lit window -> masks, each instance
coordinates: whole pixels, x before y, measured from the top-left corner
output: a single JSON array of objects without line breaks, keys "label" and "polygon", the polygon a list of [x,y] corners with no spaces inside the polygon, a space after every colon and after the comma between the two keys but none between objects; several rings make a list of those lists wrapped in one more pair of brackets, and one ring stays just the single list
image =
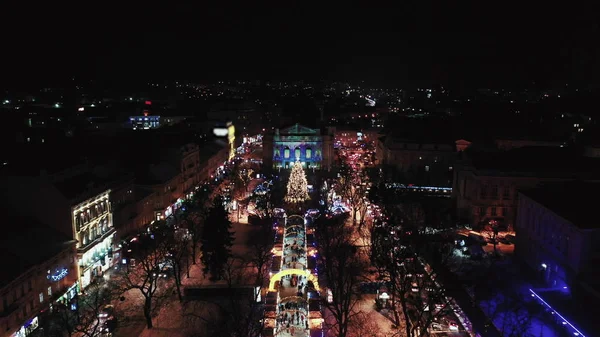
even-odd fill
[{"label": "lit window", "polygon": [[295,158],[300,158],[301,156],[301,152],[300,148],[296,147],[295,150]]},{"label": "lit window", "polygon": [[310,148],[306,148],[305,153],[305,155],[306,159],[310,159],[312,155],[312,149]]},{"label": "lit window", "polygon": [[42,293],[40,293],[39,296],[40,303],[43,303],[44,301],[44,294]]},{"label": "lit window", "polygon": [[49,286],[47,292],[49,297],[53,296],[52,295],[52,288],[53,287]]},{"label": "lit window", "polygon": [[290,157],[290,149],[286,147],[284,150],[284,158],[286,158],[286,159]]}]

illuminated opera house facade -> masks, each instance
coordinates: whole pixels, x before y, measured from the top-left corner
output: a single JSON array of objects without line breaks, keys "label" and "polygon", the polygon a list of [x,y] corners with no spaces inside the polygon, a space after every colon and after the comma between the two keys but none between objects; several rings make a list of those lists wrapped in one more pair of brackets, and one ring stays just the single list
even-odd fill
[{"label": "illuminated opera house facade", "polygon": [[328,129],[314,129],[298,124],[294,124],[293,126],[281,129],[276,129],[271,133],[264,135],[263,142],[263,161],[266,167],[271,166],[275,169],[290,168],[295,161],[300,161],[305,168],[322,169],[330,169],[333,162],[333,132]]}]

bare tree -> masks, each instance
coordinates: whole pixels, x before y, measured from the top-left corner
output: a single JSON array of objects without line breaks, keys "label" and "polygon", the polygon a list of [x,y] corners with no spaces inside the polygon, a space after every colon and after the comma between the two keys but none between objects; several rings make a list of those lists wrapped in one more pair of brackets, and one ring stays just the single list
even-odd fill
[{"label": "bare tree", "polygon": [[388,302],[392,315],[391,320],[398,329],[404,329],[404,334],[409,337],[420,337],[428,335],[430,329],[435,321],[449,314],[448,310],[451,305],[450,299],[445,295],[445,289],[437,282],[431,268],[421,257],[428,257],[439,265],[445,265],[453,252],[453,246],[445,243],[430,243],[424,230],[424,214],[419,203],[413,202],[405,202],[389,205],[386,209],[386,215],[389,220],[379,222],[375,227],[373,232],[375,236],[372,240],[372,258],[380,273],[380,277],[387,281],[390,298]]},{"label": "bare tree", "polygon": [[116,275],[118,283],[122,292],[133,290],[137,290],[142,295],[144,300],[143,307],[143,313],[148,330],[153,327],[152,316],[157,307],[155,303],[161,293],[159,289],[165,290],[166,284],[160,282],[163,268],[170,253],[169,241],[165,237],[166,234],[158,232],[153,234],[140,236],[132,250],[135,257],[136,265],[129,267]]},{"label": "bare tree", "polygon": [[[365,208],[362,210],[366,211],[366,195],[368,184],[368,175],[362,170],[355,172],[350,171],[346,168],[341,169],[346,173],[341,174],[335,186],[336,191],[352,208],[352,218],[353,224],[356,224],[357,215],[364,205]],[[365,217],[361,217],[361,225],[364,218]]]},{"label": "bare tree", "polygon": [[196,200],[186,205],[184,216],[180,223],[182,227],[185,227],[190,235],[189,241],[190,241],[192,259],[192,263],[196,265],[197,249],[202,237],[202,226],[206,218],[208,211],[207,202],[208,198],[206,197],[200,197]]},{"label": "bare tree", "polygon": [[533,337],[531,330],[532,323],[535,316],[527,306],[527,302],[523,300],[521,295],[512,290],[505,290],[501,292],[496,292],[494,296],[482,306],[488,317],[494,324],[502,336],[521,337]]},{"label": "bare tree", "polygon": [[183,308],[183,328],[186,335],[191,337],[200,336],[228,336],[230,332],[230,327],[227,321],[224,317],[227,317],[227,313],[223,309],[221,305],[207,301],[196,299],[185,301],[182,310]]},{"label": "bare tree", "polygon": [[177,292],[178,298],[180,302],[183,302],[182,283],[184,273],[187,269],[187,276],[189,277],[190,242],[191,235],[188,234],[186,230],[181,229],[171,234],[168,240],[168,250],[165,261],[166,263],[172,270]]},{"label": "bare tree", "polygon": [[231,327],[231,336],[248,337],[260,337],[264,328],[263,319],[263,311],[261,310],[261,304],[257,301],[260,295],[254,282],[249,284],[247,282],[255,277],[253,265],[241,259],[232,259],[227,264],[225,268],[224,278],[226,281],[230,295],[228,299],[228,310]]},{"label": "bare tree", "polygon": [[333,316],[335,323],[331,327],[339,337],[346,337],[348,332],[349,324],[358,311],[356,306],[361,296],[357,291],[358,284],[362,281],[363,272],[366,267],[360,258],[357,248],[352,240],[352,230],[343,225],[347,217],[341,216],[332,218],[322,217],[317,220],[317,229],[316,233],[319,250],[319,258],[318,262],[328,289],[331,293],[332,297],[331,301],[323,301],[323,305]]},{"label": "bare tree", "polygon": [[273,255],[272,251],[274,243],[274,232],[272,228],[272,222],[271,218],[265,218],[260,225],[260,229],[256,232],[253,233],[252,243],[250,247],[249,262],[257,269],[256,282],[256,286],[262,286],[268,277],[268,264],[271,260]]},{"label": "bare tree", "polygon": [[231,175],[231,180],[233,187],[232,192],[232,196],[234,200],[238,203],[237,212],[237,217],[239,222],[240,217],[241,205],[244,202],[248,195],[248,188],[249,184],[252,179],[251,176],[252,170],[245,168],[237,161],[232,170]]},{"label": "bare tree", "polygon": [[46,336],[62,336],[66,333],[69,337],[71,336],[96,337],[113,327],[109,322],[115,322],[115,317],[103,317],[105,313],[103,309],[114,297],[112,285],[105,282],[100,283],[96,282],[89,285],[84,292],[79,296],[75,307],[69,307],[65,304],[57,304],[55,310],[51,315],[44,334]]},{"label": "bare tree", "polygon": [[490,220],[485,223],[483,227],[481,232],[487,237],[488,241],[492,243],[493,245],[494,256],[498,255],[497,249],[498,241],[498,235],[500,230],[499,225],[496,220]]},{"label": "bare tree", "polygon": [[202,243],[201,247],[202,253],[201,259],[204,265],[203,272],[205,274],[210,273],[210,278],[218,280],[222,277],[223,267],[231,255],[231,248],[234,239],[228,211],[224,207],[222,197],[218,196],[213,201],[213,205],[210,209],[207,216],[205,226],[202,235]]},{"label": "bare tree", "polygon": [[254,212],[259,218],[264,219],[272,218],[273,213],[272,202],[271,204],[272,197],[272,193],[271,189],[267,187],[263,187],[261,191],[257,193],[253,193],[250,197],[248,201],[253,203],[255,207],[254,208]]},{"label": "bare tree", "polygon": [[380,315],[375,312],[361,312],[354,317],[349,326],[348,337],[397,337],[401,335],[399,331],[390,329],[389,330],[382,326],[380,322],[379,323],[375,315]]},{"label": "bare tree", "polygon": [[[247,283],[254,277],[253,272],[254,268],[241,258],[230,258],[223,268],[223,279],[226,283],[224,288],[215,288],[213,293],[219,292],[219,295],[200,298],[194,303],[187,302],[186,314],[187,318],[203,324],[206,330],[210,331],[212,335],[246,337],[260,337],[263,330],[263,312],[261,308],[262,304],[257,301],[260,293],[256,292],[253,282]],[[211,310],[204,310],[207,306]]]},{"label": "bare tree", "polygon": [[419,337],[428,335],[432,323],[449,314],[449,310],[451,306],[450,300],[445,294],[445,289],[435,282],[435,277],[428,273],[421,260],[415,254],[407,254],[403,256],[395,256],[387,271],[387,276],[390,295],[390,308],[393,314],[393,321],[396,326],[405,328],[405,335],[411,337]]}]

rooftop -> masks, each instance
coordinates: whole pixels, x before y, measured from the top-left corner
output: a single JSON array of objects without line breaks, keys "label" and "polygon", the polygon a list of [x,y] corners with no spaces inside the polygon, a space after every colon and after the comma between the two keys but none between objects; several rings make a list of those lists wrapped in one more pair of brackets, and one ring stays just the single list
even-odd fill
[{"label": "rooftop", "polygon": [[214,155],[223,149],[223,148],[228,146],[228,144],[224,142],[219,140],[220,141],[214,140],[216,141],[211,141],[201,145],[199,148],[199,152],[200,160],[201,162],[205,161],[209,159]]},{"label": "rooftop", "polygon": [[320,134],[320,130],[319,129],[315,129],[304,126],[298,123],[295,123],[294,125],[287,127],[279,129],[280,134],[301,135]]},{"label": "rooftop", "polygon": [[600,171],[600,159],[584,157],[569,148],[539,146],[541,147],[523,147],[505,151],[470,152],[469,154],[472,164],[476,169],[482,170],[497,171],[498,173],[509,174],[528,175],[532,174],[543,175],[551,175],[555,177],[572,176],[581,176],[586,174],[591,177],[596,177]]},{"label": "rooftop", "polygon": [[[10,230],[3,229],[3,234],[0,240],[0,256],[3,266],[0,270],[0,287],[4,286],[27,271],[27,270],[48,260],[60,253],[76,242],[59,232],[38,222],[30,217],[18,216],[7,210],[2,213],[6,216],[3,222],[4,226],[11,226]],[[35,249],[24,249],[24,247],[35,247]]]},{"label": "rooftop", "polygon": [[116,181],[117,177],[112,178],[110,177],[100,177],[90,172],[84,172],[84,173],[76,175],[54,183],[57,189],[69,200],[73,200],[86,193],[102,189],[108,189],[111,182]]},{"label": "rooftop", "polygon": [[567,182],[565,183],[547,184],[537,188],[520,191],[522,193],[573,224],[582,229],[600,229],[600,220],[598,220],[596,209],[597,205],[596,199],[593,196],[597,194],[600,187],[600,183]]},{"label": "rooftop", "polygon": [[136,175],[136,181],[143,185],[152,185],[161,184],[169,181],[179,174],[179,170],[172,165],[166,162],[160,162],[157,164],[150,164],[149,166],[141,167],[140,168]]},{"label": "rooftop", "polygon": [[[455,145],[456,139],[447,138],[443,137],[431,138],[424,139],[419,137],[409,137],[411,136],[404,137],[400,135],[389,135],[387,136],[379,137],[384,143],[386,147],[393,149],[406,149],[405,144],[411,144],[411,146],[418,145],[420,150],[422,144],[424,149],[429,149],[445,151],[455,151]],[[432,145],[435,147],[431,148],[427,145]],[[408,148],[412,150],[414,148]]]},{"label": "rooftop", "polygon": [[54,146],[47,144],[26,144],[12,147],[7,156],[8,164],[4,165],[0,168],[0,174],[6,175],[33,176],[39,175],[42,170],[51,174],[85,163],[84,159],[78,155],[79,152],[71,150],[69,146]]},{"label": "rooftop", "polygon": [[153,193],[153,190],[149,188],[146,188],[142,186],[136,185],[135,188],[135,195],[136,201],[140,201],[144,199]]}]

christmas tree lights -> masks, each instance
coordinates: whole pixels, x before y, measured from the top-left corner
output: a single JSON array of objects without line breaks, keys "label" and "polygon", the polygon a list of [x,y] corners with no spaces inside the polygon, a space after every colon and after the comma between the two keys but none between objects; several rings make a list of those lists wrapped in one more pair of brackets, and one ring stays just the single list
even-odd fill
[{"label": "christmas tree lights", "polygon": [[284,199],[286,202],[293,203],[300,203],[305,201],[309,199],[307,187],[307,181],[306,176],[301,163],[298,161],[296,161],[293,166],[287,186],[287,193]]}]

